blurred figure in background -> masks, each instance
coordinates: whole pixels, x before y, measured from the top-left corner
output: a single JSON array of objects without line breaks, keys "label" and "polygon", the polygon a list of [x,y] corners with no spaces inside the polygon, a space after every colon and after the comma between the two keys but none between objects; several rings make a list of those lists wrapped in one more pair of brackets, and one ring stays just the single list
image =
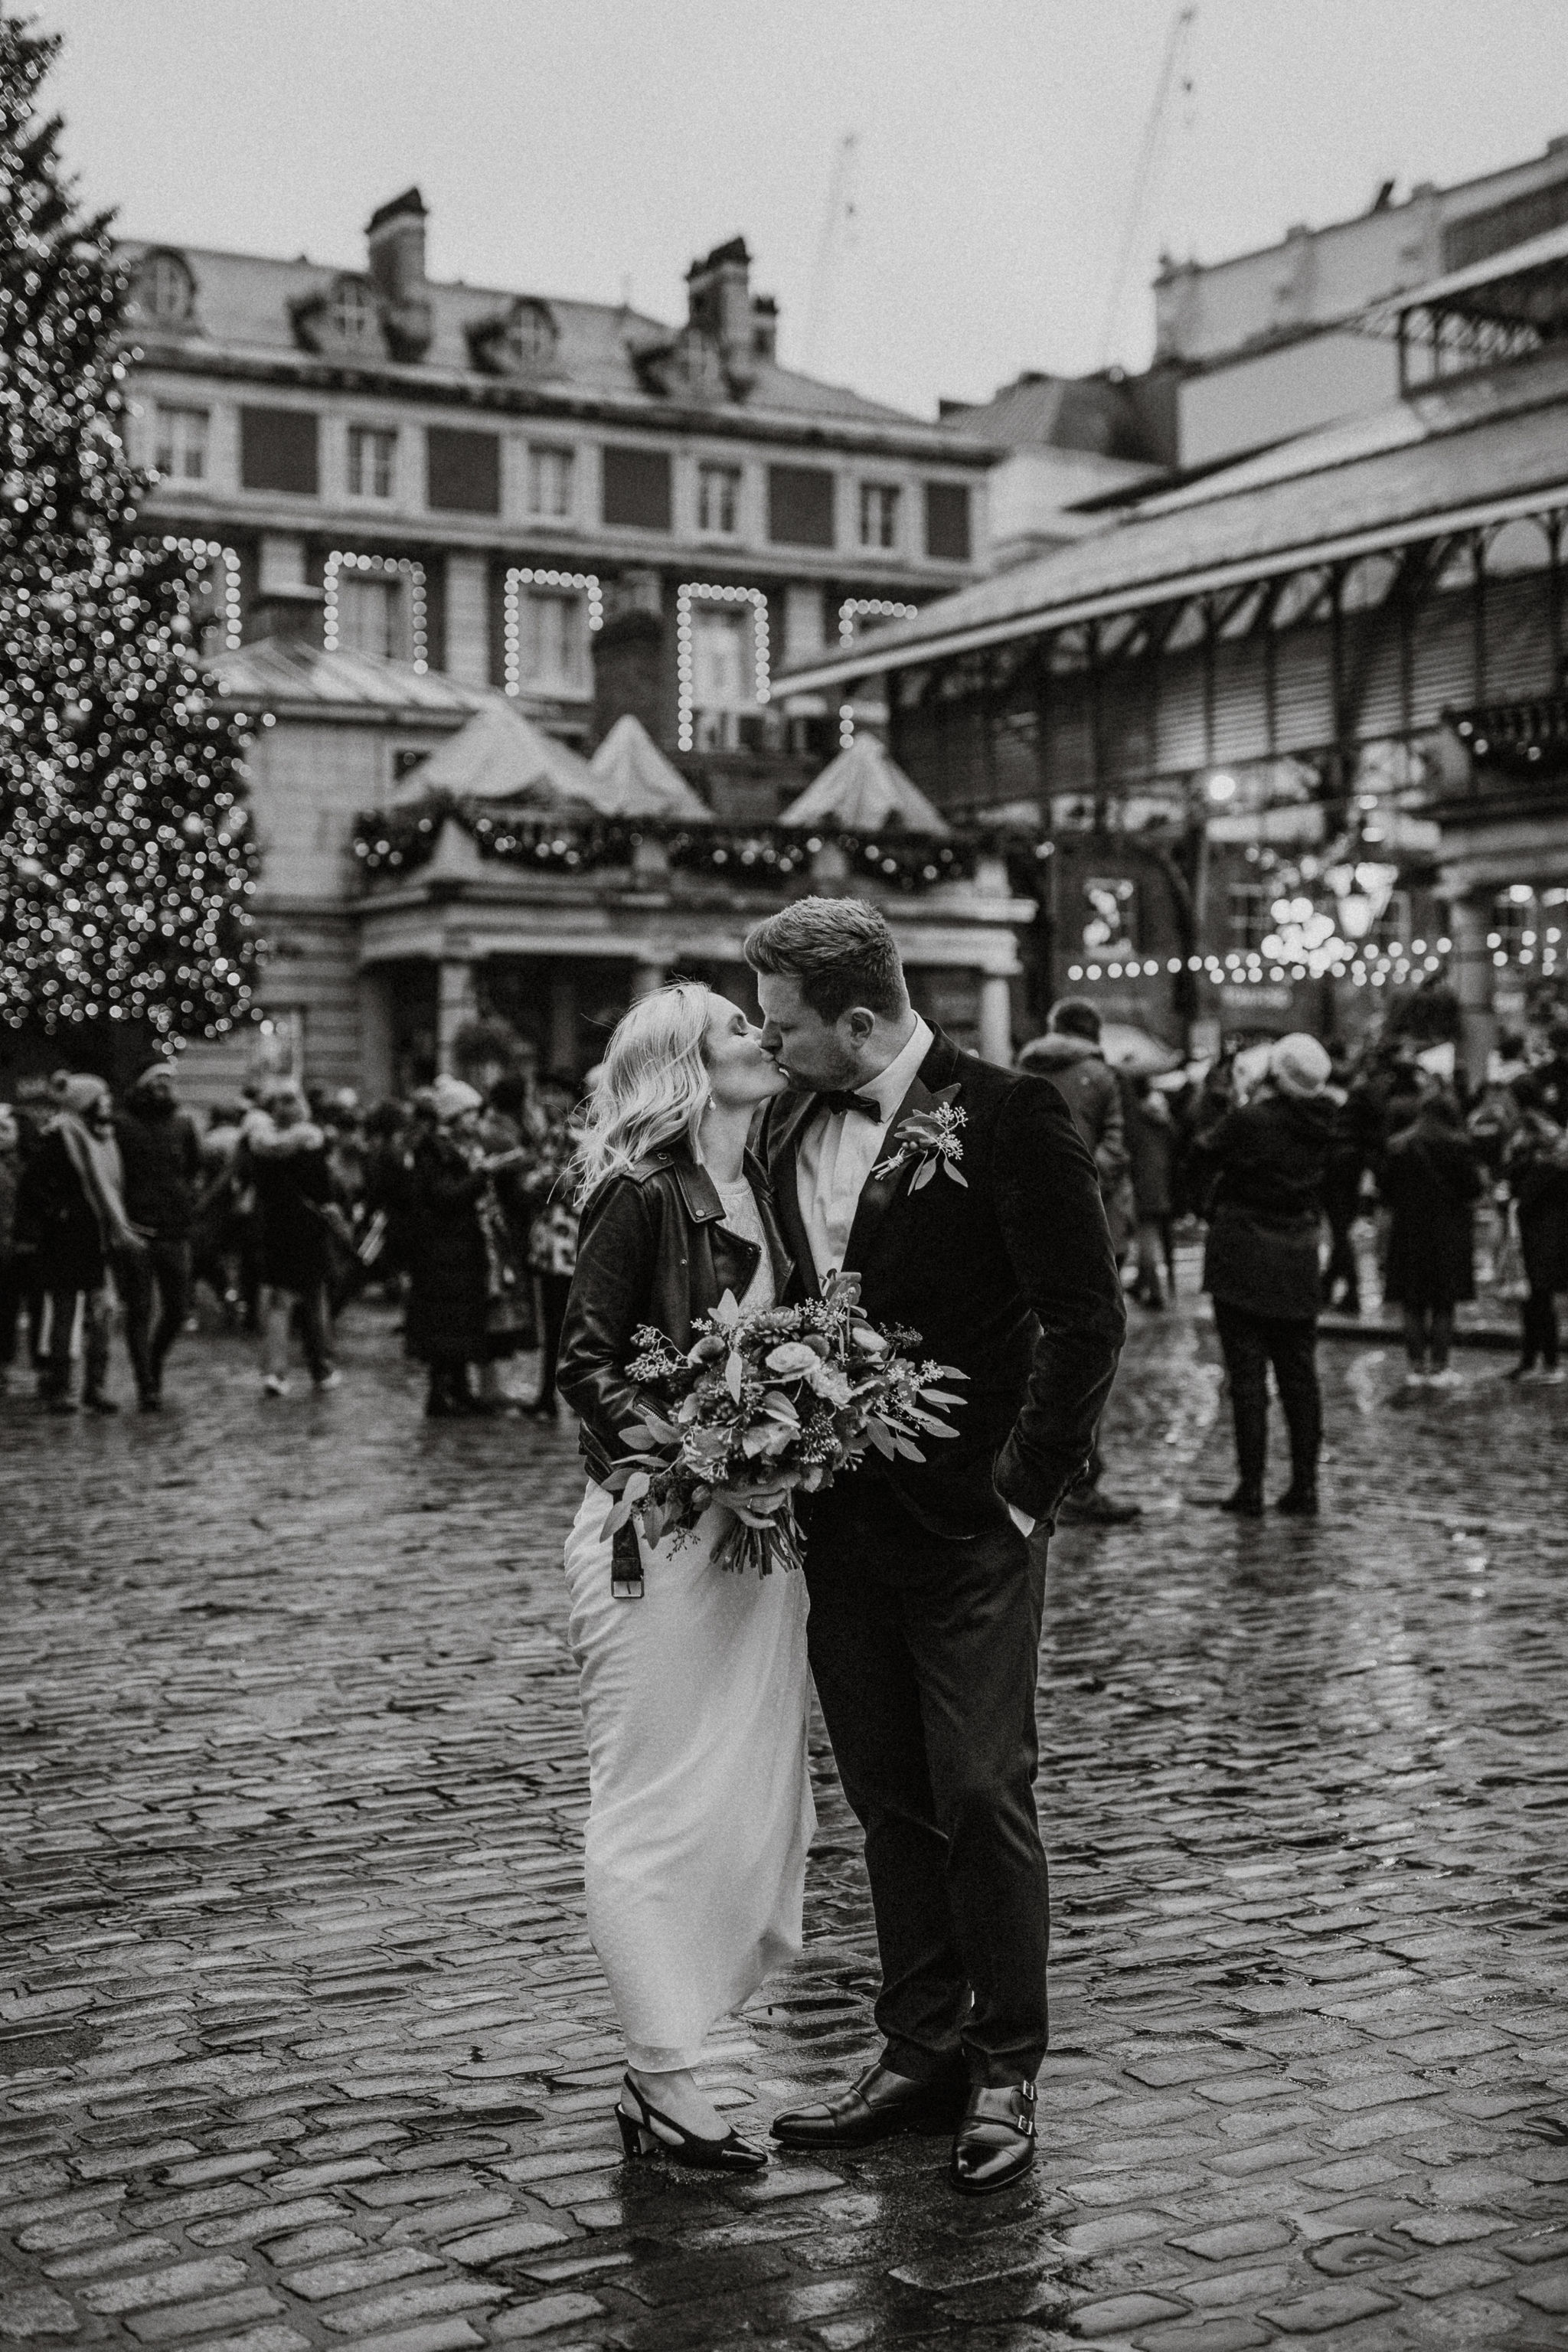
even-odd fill
[{"label": "blurred figure in background", "polygon": [[529,1258],[539,1293],[542,1352],[539,1391],[526,1410],[536,1417],[552,1418],[556,1411],[556,1371],[562,1331],[577,1255],[579,1218],[571,1200],[567,1171],[574,1146],[573,1129],[576,1090],[569,1084],[554,1080],[540,1091],[539,1101],[546,1120],[546,1131],[531,1177],[531,1196],[536,1206],[529,1234]]},{"label": "blurred figure in background", "polygon": [[1325,1091],[1331,1070],[1330,1057],[1314,1037],[1295,1033],[1268,1049],[1265,1074],[1252,1093],[1198,1139],[1198,1149],[1214,1171],[1203,1286],[1210,1293],[1231,1391],[1239,1484],[1217,1507],[1248,1519],[1263,1516],[1268,1422],[1268,1368],[1272,1364],[1289,1436],[1292,1479],[1276,1507],[1288,1515],[1316,1517],[1322,1412],[1314,1356],[1320,1300],[1319,1248],[1323,1182],[1334,1130],[1335,1110]]},{"label": "blurred figure in background", "polygon": [[117,1266],[125,1313],[125,1336],[142,1411],[161,1410],[163,1370],[167,1356],[189,1313],[192,1295],[192,1230],[202,1179],[202,1144],[193,1118],[177,1104],[174,1074],[166,1062],[153,1063],[132,1084],[114,1125],[123,1167],[125,1212],[146,1247]]},{"label": "blurred figure in background", "polygon": [[496,1194],[495,1179],[521,1169],[528,1152],[521,1143],[488,1153],[481,1137],[482,1096],[464,1081],[443,1075],[426,1092],[430,1116],[414,1148],[408,1232],[410,1283],[405,1326],[407,1350],[428,1370],[427,1418],[489,1413],[496,1406],[471,1385],[470,1369],[521,1344],[525,1320],[531,1322],[531,1284],[520,1259],[510,1253],[510,1234]]},{"label": "blurred figure in background", "polygon": [[1365,1164],[1363,1134],[1352,1097],[1353,1084],[1348,1054],[1342,1045],[1330,1045],[1331,1074],[1328,1090],[1336,1106],[1334,1130],[1325,1178],[1323,1201],[1330,1236],[1329,1256],[1322,1276],[1322,1304],[1355,1318],[1362,1314],[1359,1263],[1354,1246],[1353,1229],[1360,1213],[1362,1182]]},{"label": "blurred figure in background", "polygon": [[1136,1217],[1137,1277],[1132,1296],[1147,1307],[1159,1312],[1165,1304],[1161,1280],[1162,1262],[1173,1297],[1175,1287],[1172,1229],[1176,1131],[1169,1100],[1146,1074],[1131,1078],[1124,1106],[1126,1136]]},{"label": "blurred figure in background", "polygon": [[1563,1379],[1555,1296],[1568,1286],[1568,1010],[1555,1013],[1547,1032],[1547,1058],[1514,1082],[1513,1092],[1520,1116],[1504,1151],[1505,1171],[1517,1209],[1527,1293],[1522,1307],[1521,1355],[1509,1377],[1555,1384]]},{"label": "blurred figure in background", "polygon": [[327,1316],[327,1287],[331,1267],[331,1233],[321,1213],[333,1197],[324,1131],[310,1119],[304,1092],[293,1079],[274,1079],[266,1087],[259,1106],[247,1114],[242,1129],[236,1171],[238,1183],[253,1187],[259,1234],[261,1370],[264,1399],[288,1395],[289,1327],[297,1319],[309,1370],[317,1391],[330,1391],[342,1381],[331,1358]]},{"label": "blurred figure in background", "polygon": [[37,1248],[38,1278],[48,1297],[48,1350],[39,1391],[53,1413],[74,1413],[78,1408],[71,1395],[71,1351],[79,1299],[83,1303],[84,1405],[101,1415],[119,1411],[107,1392],[110,1312],[108,1280],[111,1262],[124,1268],[145,1249],[126,1215],[121,1159],[108,1086],[95,1076],[68,1075],[55,1083],[58,1108],[25,1172],[18,1194],[18,1226],[25,1240]]},{"label": "blurred figure in background", "polygon": [[0,1396],[8,1390],[16,1355],[17,1332],[24,1298],[24,1268],[29,1261],[16,1241],[17,1196],[21,1179],[20,1129],[9,1104],[0,1102]]},{"label": "blurred figure in background", "polygon": [[[1118,1266],[1124,1262],[1137,1220],[1130,1171],[1121,1085],[1100,1052],[1101,1018],[1095,1005],[1082,998],[1062,998],[1050,1009],[1046,1034],[1025,1045],[1016,1056],[1018,1067],[1049,1078],[1063,1095],[1080,1137],[1093,1156]],[[1123,1524],[1140,1516],[1140,1506],[1111,1498],[1101,1490],[1104,1465],[1097,1439],[1085,1474],[1058,1506],[1059,1524]]]},{"label": "blurred figure in background", "polygon": [[1458,1377],[1448,1366],[1456,1305],[1474,1297],[1473,1212],[1482,1184],[1475,1148],[1463,1128],[1458,1100],[1450,1089],[1438,1084],[1426,1092],[1415,1122],[1390,1140],[1384,1160],[1382,1196],[1390,1213],[1384,1298],[1403,1307],[1409,1381],[1415,1385],[1456,1385]]}]

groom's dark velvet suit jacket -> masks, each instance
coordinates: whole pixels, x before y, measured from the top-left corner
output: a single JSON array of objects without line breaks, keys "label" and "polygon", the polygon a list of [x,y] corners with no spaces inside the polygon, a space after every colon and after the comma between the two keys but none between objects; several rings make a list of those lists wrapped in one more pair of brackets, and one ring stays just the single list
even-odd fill
[{"label": "groom's dark velvet suit jacket", "polygon": [[[1046,1521],[1086,1465],[1119,1358],[1126,1316],[1094,1164],[1056,1087],[1042,1077],[1004,1070],[960,1050],[939,1033],[886,1134],[883,1159],[894,1151],[900,1121],[957,1082],[963,1187],[940,1171],[912,1192],[913,1160],[894,1176],[870,1177],[862,1192],[846,1252],[846,1267],[862,1274],[861,1305],[874,1322],[909,1325],[921,1332],[921,1353],[966,1372],[955,1440],[924,1439],[924,1465],[869,1455],[860,1475],[883,1475],[916,1521],[941,1537],[970,1538],[997,1525],[1005,1502]],[[782,1095],[767,1106],[754,1144],[768,1171],[783,1230],[807,1286],[829,1270],[815,1267],[798,1202],[796,1146],[818,1100],[813,1092]]]}]

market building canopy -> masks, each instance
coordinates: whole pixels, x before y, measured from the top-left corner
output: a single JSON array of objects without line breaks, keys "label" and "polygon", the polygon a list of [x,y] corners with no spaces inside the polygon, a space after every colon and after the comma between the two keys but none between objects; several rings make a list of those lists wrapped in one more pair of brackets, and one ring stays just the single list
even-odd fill
[{"label": "market building canopy", "polygon": [[782,814],[780,824],[792,828],[821,827],[864,835],[889,829],[944,837],[952,830],[940,813],[896,763],[879,738],[861,732]]},{"label": "market building canopy", "polygon": [[405,780],[397,797],[405,800],[444,792],[457,798],[525,804],[554,811],[580,805],[599,815],[609,814],[600,785],[587,761],[499,698],[490,701]]},{"label": "market building canopy", "polygon": [[682,774],[659,750],[639,719],[627,712],[616,720],[595,752],[590,764],[605,813],[623,818],[652,817],[695,823],[711,822],[711,812]]}]

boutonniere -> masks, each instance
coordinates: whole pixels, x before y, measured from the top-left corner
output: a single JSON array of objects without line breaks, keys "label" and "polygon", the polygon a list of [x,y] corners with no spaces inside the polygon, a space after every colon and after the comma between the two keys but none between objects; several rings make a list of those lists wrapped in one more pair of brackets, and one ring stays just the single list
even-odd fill
[{"label": "boutonniere", "polygon": [[911,1112],[894,1129],[895,1150],[871,1171],[873,1178],[897,1175],[907,1163],[915,1162],[915,1171],[910,1186],[911,1195],[931,1181],[939,1167],[953,1182],[966,1188],[967,1182],[958,1165],[963,1156],[960,1131],[966,1121],[966,1114],[956,1099],[961,1087],[957,1082],[937,1092],[931,1108]]}]

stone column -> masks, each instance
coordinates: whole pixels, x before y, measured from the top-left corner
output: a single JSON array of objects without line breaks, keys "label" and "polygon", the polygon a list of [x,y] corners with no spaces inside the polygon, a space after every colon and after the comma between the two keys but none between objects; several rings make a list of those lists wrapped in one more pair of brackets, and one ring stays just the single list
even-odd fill
[{"label": "stone column", "polygon": [[1004,1067],[1011,1066],[1013,1056],[1011,991],[1007,976],[985,971],[980,979],[979,1029],[981,1058]]},{"label": "stone column", "polygon": [[1450,910],[1453,947],[1452,975],[1461,1013],[1460,1054],[1472,1086],[1484,1081],[1489,1058],[1496,1042],[1496,1022],[1493,1007],[1493,964],[1486,941],[1491,899],[1489,892],[1479,897],[1458,897],[1453,900]]},{"label": "stone column", "polygon": [[359,1013],[360,1031],[358,1066],[359,1085],[368,1101],[385,1100],[395,1089],[394,1039],[390,976],[381,969],[372,967],[362,971],[359,977]]},{"label": "stone column", "polygon": [[639,955],[634,961],[631,991],[634,1001],[647,995],[664,985],[668,975],[668,967],[663,961],[652,956]]},{"label": "stone column", "polygon": [[455,1076],[455,1042],[460,1028],[476,1014],[472,966],[467,955],[444,955],[437,967],[437,1059],[438,1073]]}]

